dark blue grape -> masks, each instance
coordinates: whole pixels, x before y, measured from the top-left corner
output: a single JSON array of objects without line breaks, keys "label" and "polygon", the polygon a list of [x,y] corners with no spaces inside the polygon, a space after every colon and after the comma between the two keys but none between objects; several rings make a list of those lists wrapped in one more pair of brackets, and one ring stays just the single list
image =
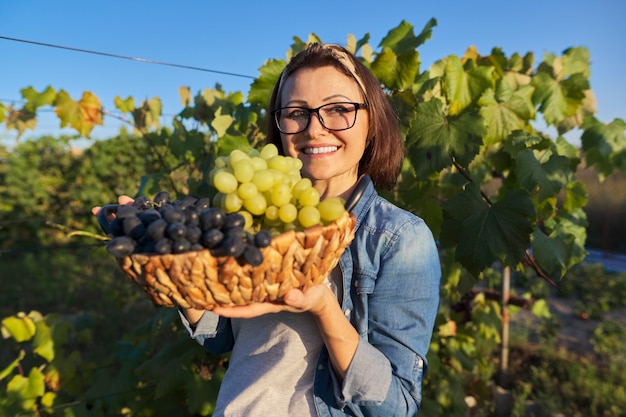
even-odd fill
[{"label": "dark blue grape", "polygon": [[202,230],[197,226],[187,226],[187,227],[185,235],[188,240],[193,244],[199,242],[202,235]]},{"label": "dark blue grape", "polygon": [[247,245],[244,250],[243,255],[243,259],[249,264],[253,266],[259,266],[263,261],[263,255],[261,251],[257,246],[251,245]]},{"label": "dark blue grape", "polygon": [[187,239],[183,238],[179,238],[181,239],[176,239],[172,244],[172,253],[175,254],[189,252],[191,247],[191,244]]},{"label": "dark blue grape", "polygon": [[225,228],[242,227],[245,225],[245,219],[242,214],[236,213],[229,213],[226,217],[226,221],[223,227]]},{"label": "dark blue grape", "polygon": [[165,229],[165,236],[173,240],[181,239],[181,238],[185,237],[186,228],[184,224],[180,222],[175,222],[167,225]]},{"label": "dark blue grape", "polygon": [[221,248],[226,255],[227,256],[237,257],[241,256],[244,252],[246,246],[243,239],[242,235],[233,234],[225,237],[221,245]]},{"label": "dark blue grape", "polygon": [[123,227],[124,235],[129,237],[135,240],[138,240],[145,235],[145,227],[142,221],[136,216],[129,217],[123,218]]},{"label": "dark blue grape", "polygon": [[156,242],[164,238],[165,236],[165,230],[168,225],[167,221],[161,218],[153,222],[147,227],[146,232],[146,236],[150,239]]},{"label": "dark blue grape", "polygon": [[211,203],[209,198],[203,197],[205,198],[201,198],[196,201],[195,206],[197,208],[198,212],[200,212],[206,209],[211,207]]},{"label": "dark blue grape", "polygon": [[118,236],[110,240],[106,245],[106,250],[112,255],[118,258],[122,258],[132,254],[135,249],[136,244],[134,240],[129,237],[125,236]]},{"label": "dark blue grape", "polygon": [[165,204],[170,203],[170,196],[168,192],[166,191],[160,191],[154,196],[153,200],[153,204],[158,207],[160,207],[164,205]]},{"label": "dark blue grape", "polygon": [[122,204],[117,206],[116,217],[121,219],[123,218],[136,216],[139,212],[139,209],[130,205]]},{"label": "dark blue grape", "polygon": [[188,225],[194,226],[198,226],[200,223],[199,217],[199,213],[196,207],[194,206],[188,206],[184,211],[186,223]]},{"label": "dark blue grape", "polygon": [[203,231],[207,231],[213,229],[220,229],[224,224],[226,219],[226,215],[223,210],[216,208],[211,207],[202,211],[199,217],[200,222],[200,226]]},{"label": "dark blue grape", "polygon": [[172,253],[172,241],[167,238],[163,238],[155,242],[154,248],[154,252],[161,255],[170,254]]},{"label": "dark blue grape", "polygon": [[214,249],[219,247],[224,239],[224,235],[222,231],[218,229],[211,229],[202,233],[200,241],[203,247],[210,249]]},{"label": "dark blue grape", "polygon": [[162,217],[158,210],[153,208],[149,208],[144,210],[137,214],[137,218],[138,216],[146,226],[158,219]]},{"label": "dark blue grape", "polygon": [[110,234],[115,237],[116,236],[122,236],[124,235],[123,224],[123,219],[117,218],[116,216],[109,224],[109,234]]},{"label": "dark blue grape", "polygon": [[152,204],[149,198],[145,196],[139,196],[133,201],[132,205],[137,208],[141,210],[144,210],[152,207]]},{"label": "dark blue grape", "polygon": [[266,247],[270,245],[271,243],[271,235],[268,231],[264,230],[260,230],[254,237],[254,245],[260,248]]},{"label": "dark blue grape", "polygon": [[169,223],[173,223],[177,222],[184,223],[185,221],[185,215],[184,211],[176,207],[174,207],[174,208],[166,210],[162,213],[162,217]]}]

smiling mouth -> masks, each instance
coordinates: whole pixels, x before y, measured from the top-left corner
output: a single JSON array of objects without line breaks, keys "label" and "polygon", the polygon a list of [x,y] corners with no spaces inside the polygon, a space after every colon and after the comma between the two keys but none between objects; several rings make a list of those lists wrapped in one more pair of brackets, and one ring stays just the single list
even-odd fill
[{"label": "smiling mouth", "polygon": [[336,146],[327,146],[327,147],[305,148],[302,151],[304,154],[311,155],[327,153],[331,153],[337,151],[339,148]]}]

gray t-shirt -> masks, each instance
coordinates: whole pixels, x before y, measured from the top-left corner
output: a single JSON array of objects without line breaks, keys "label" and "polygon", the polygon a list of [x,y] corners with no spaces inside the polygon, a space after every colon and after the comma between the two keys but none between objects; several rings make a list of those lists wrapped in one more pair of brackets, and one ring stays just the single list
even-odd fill
[{"label": "gray t-shirt", "polygon": [[[272,410],[272,417],[316,416],[313,391],[315,368],[323,345],[323,341],[314,318],[310,313],[301,313],[279,312],[250,319],[231,319],[231,325],[236,342],[230,357],[229,366],[221,385],[217,401],[214,417],[267,417],[267,410]],[[327,280],[326,283],[337,295],[336,286]],[[333,272],[333,280],[341,276],[337,272]]]}]

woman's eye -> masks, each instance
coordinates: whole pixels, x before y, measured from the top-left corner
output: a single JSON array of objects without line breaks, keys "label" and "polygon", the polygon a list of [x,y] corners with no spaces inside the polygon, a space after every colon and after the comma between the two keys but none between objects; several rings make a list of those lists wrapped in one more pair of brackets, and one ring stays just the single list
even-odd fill
[{"label": "woman's eye", "polygon": [[333,106],[327,109],[327,113],[331,113],[340,114],[345,113],[351,111],[346,106],[340,105],[336,105],[338,106]]},{"label": "woman's eye", "polygon": [[293,119],[302,118],[306,117],[306,112],[302,109],[293,109],[287,113],[286,116],[287,117]]}]

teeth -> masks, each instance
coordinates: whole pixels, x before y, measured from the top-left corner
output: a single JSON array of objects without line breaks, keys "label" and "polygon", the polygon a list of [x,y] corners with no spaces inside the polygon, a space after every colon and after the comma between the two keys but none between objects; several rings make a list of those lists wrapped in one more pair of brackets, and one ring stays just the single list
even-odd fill
[{"label": "teeth", "polygon": [[306,154],[316,154],[334,152],[338,150],[338,146],[329,146],[327,147],[310,148],[306,148],[302,151]]}]

